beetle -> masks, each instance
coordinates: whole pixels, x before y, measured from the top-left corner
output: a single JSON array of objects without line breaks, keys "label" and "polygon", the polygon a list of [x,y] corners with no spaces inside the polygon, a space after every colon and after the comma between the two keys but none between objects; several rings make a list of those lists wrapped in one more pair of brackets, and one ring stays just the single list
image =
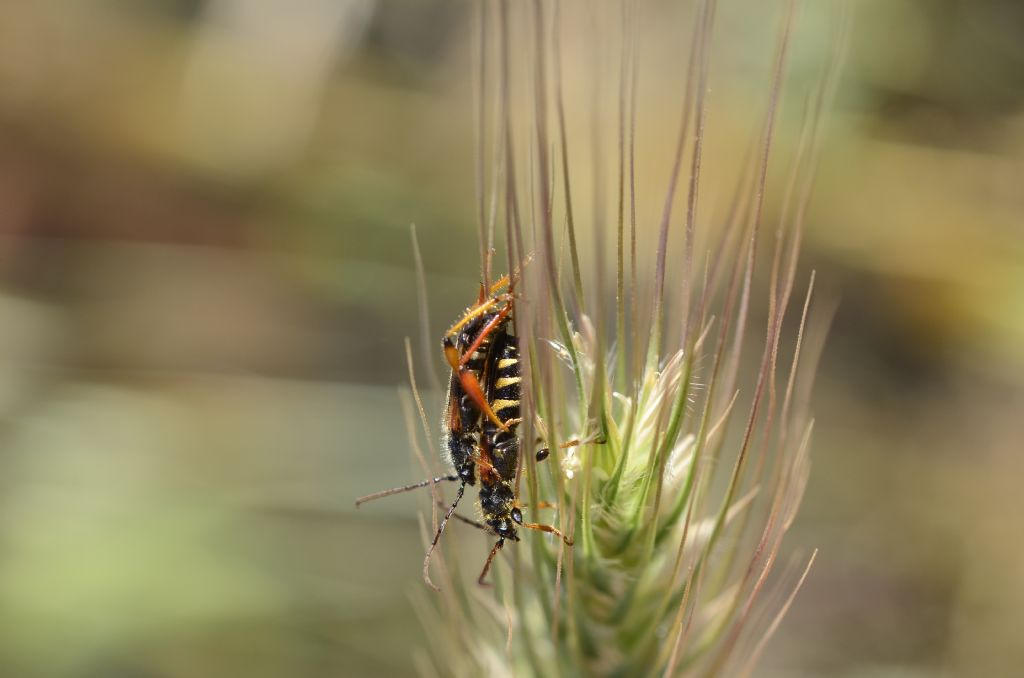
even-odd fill
[{"label": "beetle", "polygon": [[[447,481],[460,482],[455,498],[440,523],[424,559],[423,574],[426,583],[436,589],[429,577],[430,560],[448,522],[454,515],[498,537],[477,580],[482,585],[494,558],[507,540],[519,541],[516,526],[557,534],[568,546],[574,542],[554,527],[524,521],[516,490],[519,470],[520,439],[517,431],[521,418],[521,370],[518,341],[511,329],[513,318],[513,296],[510,276],[504,276],[487,291],[482,285],[478,299],[442,337],[442,351],[451,369],[442,425],[442,448],[455,472],[364,496],[356,500],[356,506],[371,500]],[[454,514],[468,484],[474,486],[479,478],[481,485],[478,500],[483,524]],[[537,453],[538,462],[547,456],[546,447]]]}]

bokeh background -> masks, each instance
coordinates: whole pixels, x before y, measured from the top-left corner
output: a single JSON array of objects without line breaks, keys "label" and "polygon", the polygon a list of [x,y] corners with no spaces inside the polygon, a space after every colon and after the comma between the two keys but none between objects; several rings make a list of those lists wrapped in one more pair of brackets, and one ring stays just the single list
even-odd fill
[{"label": "bokeh background", "polygon": [[[0,676],[127,677],[411,676],[424,638],[410,600],[422,594],[417,504],[404,496],[355,512],[354,496],[415,479],[397,389],[406,383],[403,340],[419,330],[410,224],[417,224],[435,328],[443,326],[471,297],[478,263],[475,241],[473,3],[463,0],[74,0],[0,2]],[[855,0],[851,41],[812,201],[804,257],[826,292],[841,301],[819,376],[814,468],[805,506],[787,543],[821,551],[811,576],[765,659],[762,676],[1010,676],[1024,667],[1024,500],[1024,58],[1024,5],[1003,0]],[[715,153],[739,158],[763,98],[778,12],[772,3],[721,1],[712,79]],[[660,206],[689,27],[686,3],[644,3],[640,149],[642,199]],[[811,78],[827,53],[829,3],[809,3],[794,42],[793,79]],[[801,105],[789,102],[777,145],[792,144]],[[568,86],[589,76],[569,63]]]}]

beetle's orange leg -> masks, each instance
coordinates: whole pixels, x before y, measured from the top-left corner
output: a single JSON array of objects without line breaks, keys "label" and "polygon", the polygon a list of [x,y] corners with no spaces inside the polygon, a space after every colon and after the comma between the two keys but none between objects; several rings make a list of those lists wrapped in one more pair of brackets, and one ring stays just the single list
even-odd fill
[{"label": "beetle's orange leg", "polygon": [[480,456],[474,456],[473,460],[477,467],[478,468],[482,482],[486,477],[488,484],[499,482],[502,480],[500,475],[490,461]]},{"label": "beetle's orange leg", "polygon": [[459,379],[464,391],[468,395],[483,414],[505,432],[509,432],[509,426],[500,420],[489,404],[480,386],[479,382],[473,373],[468,371],[458,371]]},{"label": "beetle's orange leg", "polygon": [[523,263],[510,274],[506,274],[497,280],[490,288],[490,295],[495,295],[498,291],[507,286],[511,287],[519,279],[521,270],[531,262],[533,258],[532,252],[524,258]]},{"label": "beetle's orange leg", "polygon": [[506,319],[511,312],[512,308],[511,304],[509,304],[484,326],[480,331],[474,340],[463,353],[459,363],[460,367],[465,365],[471,358],[489,334]]},{"label": "beetle's orange leg", "polygon": [[484,580],[498,551],[503,547],[505,539],[502,536],[496,543],[492,549],[486,561],[482,571],[478,579],[478,583],[480,586],[489,587],[490,585]]},{"label": "beetle's orange leg", "polygon": [[477,305],[470,309],[454,324],[448,329],[444,336],[449,337],[458,333],[464,326],[477,317],[485,313],[499,303],[506,300],[504,297],[493,297]]},{"label": "beetle's orange leg", "polygon": [[[566,536],[559,530],[551,525],[523,522],[521,512],[517,510],[522,508],[526,505],[520,504],[517,499],[515,503],[515,509],[513,509],[513,519],[524,528],[531,529],[554,534],[560,537],[566,545],[573,546],[574,540]],[[540,502],[537,508],[548,507],[552,506],[545,502]]]},{"label": "beetle's orange leg", "polygon": [[468,309],[459,320],[448,329],[444,336],[449,337],[454,335],[466,325],[474,319],[486,313],[498,304],[510,302],[514,300],[514,296],[510,293],[493,295],[491,298],[487,299]]},{"label": "beetle's orange leg", "polygon": [[474,374],[467,370],[463,370],[460,364],[461,359],[457,350],[449,337],[445,337],[443,344],[443,349],[446,359],[453,370],[458,376],[461,385],[465,393],[471,398],[478,409],[482,413],[504,431],[509,432],[508,425],[499,419],[488,402],[479,382]]},{"label": "beetle's orange leg", "polygon": [[490,288],[490,293],[492,297],[499,291],[509,285],[510,281],[510,276],[506,274],[498,279]]},{"label": "beetle's orange leg", "polygon": [[573,540],[565,535],[555,527],[548,525],[524,522],[520,524],[525,528],[526,528],[554,534],[560,537],[566,545],[571,546],[575,543]]}]

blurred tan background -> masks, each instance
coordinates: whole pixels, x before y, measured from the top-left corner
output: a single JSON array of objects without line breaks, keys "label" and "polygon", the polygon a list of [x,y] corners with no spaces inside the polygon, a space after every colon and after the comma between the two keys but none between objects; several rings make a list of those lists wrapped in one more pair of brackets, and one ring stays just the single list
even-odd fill
[{"label": "blurred tan background", "polygon": [[[403,337],[419,332],[409,223],[416,222],[429,282],[432,327],[444,325],[472,296],[476,271],[472,60],[473,4],[462,1],[39,0],[0,3],[0,676],[122,677],[412,675],[422,635],[409,598],[422,593],[415,501],[403,496],[354,512],[354,496],[416,479],[396,393],[405,377]],[[765,676],[1010,676],[1024,667],[1024,539],[1020,485],[1024,463],[1024,5],[1000,0],[860,0],[855,6],[850,57],[841,82],[811,208],[804,263],[841,303],[819,377],[813,476],[790,546],[821,549],[817,564],[759,672]],[[761,3],[722,0],[716,31],[710,147],[739,163],[750,120],[736,118],[761,110],[777,12]],[[646,209],[659,209],[679,101],[657,92],[676,91],[688,29],[686,5],[644,5],[639,157]],[[829,3],[809,3],[795,38],[790,77],[798,84],[813,77],[823,59]],[[800,105],[792,102],[777,145],[792,144]]]}]

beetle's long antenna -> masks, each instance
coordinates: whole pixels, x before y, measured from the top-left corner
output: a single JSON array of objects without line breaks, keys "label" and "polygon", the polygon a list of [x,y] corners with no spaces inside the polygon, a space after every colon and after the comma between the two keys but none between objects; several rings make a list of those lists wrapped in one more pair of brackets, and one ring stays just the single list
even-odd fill
[{"label": "beetle's long antenna", "polygon": [[[467,517],[459,513],[453,513],[452,518],[486,532],[490,531],[487,526],[480,522]],[[437,504],[441,509],[445,508],[445,503],[438,501]]]},{"label": "beetle's long antenna", "polygon": [[440,588],[433,584],[429,576],[429,566],[432,555],[445,528],[448,521],[453,514],[464,493],[466,485],[464,481],[460,486],[455,499],[441,522],[425,557],[423,567],[423,574],[424,582],[436,591],[440,591]]},{"label": "beetle's long antenna", "polygon": [[455,481],[460,479],[456,473],[424,480],[408,485],[380,491],[357,498],[355,504],[357,508],[362,504],[380,498],[424,487],[446,481]]}]

